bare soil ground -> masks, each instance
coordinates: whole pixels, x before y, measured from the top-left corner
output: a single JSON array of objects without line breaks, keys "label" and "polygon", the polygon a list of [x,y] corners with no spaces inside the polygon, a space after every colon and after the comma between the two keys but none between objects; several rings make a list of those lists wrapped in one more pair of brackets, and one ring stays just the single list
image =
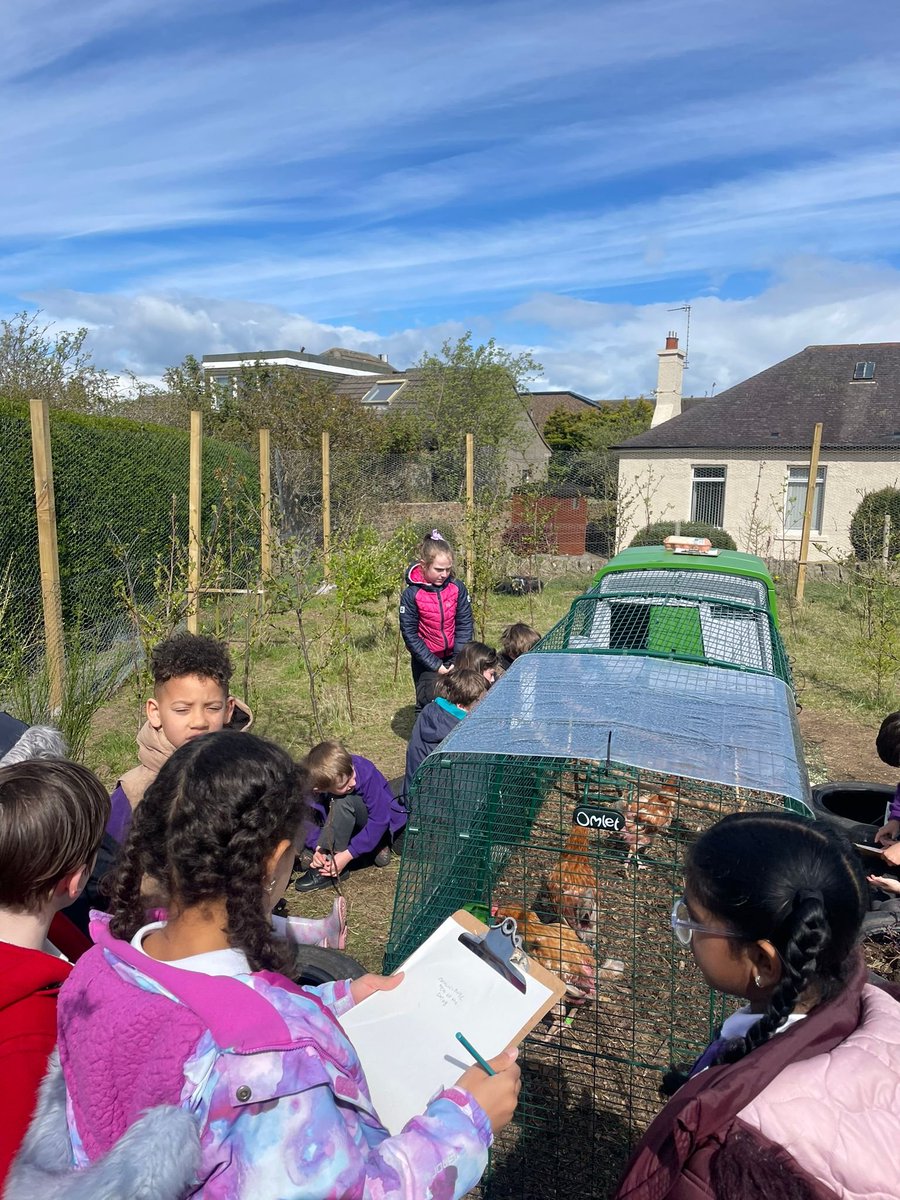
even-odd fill
[{"label": "bare soil ground", "polygon": [[[864,721],[827,710],[804,707],[800,714],[800,727],[806,749],[812,782],[847,780],[854,780],[890,784],[897,782],[897,772],[880,761],[875,750],[876,721]],[[814,778],[816,766],[823,772],[822,779]]]}]

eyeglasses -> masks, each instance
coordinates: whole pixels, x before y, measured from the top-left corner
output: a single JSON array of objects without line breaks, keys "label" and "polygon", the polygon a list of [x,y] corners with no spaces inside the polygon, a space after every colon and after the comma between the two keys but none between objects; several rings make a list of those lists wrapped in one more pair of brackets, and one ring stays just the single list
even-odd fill
[{"label": "eyeglasses", "polygon": [[683,895],[675,901],[671,914],[671,926],[675,936],[679,943],[684,946],[690,945],[694,931],[720,937],[741,940],[741,935],[707,927],[695,922],[691,918]]}]

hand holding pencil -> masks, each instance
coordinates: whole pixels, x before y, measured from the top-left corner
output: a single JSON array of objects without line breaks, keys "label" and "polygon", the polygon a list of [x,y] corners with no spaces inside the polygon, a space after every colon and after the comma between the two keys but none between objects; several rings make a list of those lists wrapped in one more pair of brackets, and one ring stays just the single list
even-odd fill
[{"label": "hand holding pencil", "polygon": [[513,1045],[486,1063],[495,1074],[489,1076],[482,1067],[477,1065],[470,1068],[461,1076],[456,1085],[470,1093],[488,1117],[495,1136],[507,1125],[515,1112],[521,1086],[521,1071],[516,1061],[518,1049]]}]

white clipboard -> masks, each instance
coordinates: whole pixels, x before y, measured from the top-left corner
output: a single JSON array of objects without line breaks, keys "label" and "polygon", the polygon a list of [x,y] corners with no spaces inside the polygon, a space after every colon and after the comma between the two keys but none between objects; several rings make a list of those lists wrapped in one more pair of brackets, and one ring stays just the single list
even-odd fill
[{"label": "white clipboard", "polygon": [[460,1031],[485,1059],[490,1059],[512,1044],[518,1043],[565,994],[565,983],[514,946],[515,922],[509,920],[490,929],[463,909],[450,916],[397,970],[404,972],[404,979],[393,991],[374,993],[339,1019],[358,1053],[378,1116],[392,1135],[400,1132],[409,1119],[421,1113],[437,1092],[453,1084],[474,1062],[455,1037]]}]

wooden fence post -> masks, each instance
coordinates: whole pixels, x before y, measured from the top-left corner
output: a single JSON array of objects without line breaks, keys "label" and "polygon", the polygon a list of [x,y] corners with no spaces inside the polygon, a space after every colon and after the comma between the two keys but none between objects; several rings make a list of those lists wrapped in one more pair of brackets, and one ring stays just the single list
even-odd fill
[{"label": "wooden fence post", "polygon": [[891,527],[891,516],[889,512],[885,512],[884,518],[882,552],[882,561],[886,566],[890,557]]},{"label": "wooden fence post", "polygon": [[809,464],[807,490],[802,529],[795,593],[795,599],[798,604],[803,604],[811,525],[813,512],[823,425],[820,421],[815,426]]},{"label": "wooden fence post", "polygon": [[474,532],[474,437],[473,433],[466,433],[466,511],[467,523],[466,569],[465,573],[467,586],[470,590],[473,586],[474,572],[475,539]]},{"label": "wooden fence post", "polygon": [[268,428],[260,428],[259,433],[260,512],[261,527],[260,532],[260,564],[261,584],[264,589],[272,573],[271,487],[270,450],[270,432]]},{"label": "wooden fence post", "polygon": [[321,437],[322,506],[323,569],[323,579],[328,580],[330,576],[331,520],[330,477],[330,437],[329,432],[323,431]]},{"label": "wooden fence post", "polygon": [[41,584],[46,657],[49,683],[49,702],[52,713],[56,714],[61,710],[64,687],[65,655],[54,488],[48,404],[46,400],[34,399],[30,401],[30,413]]},{"label": "wooden fence post", "polygon": [[201,526],[202,482],[202,411],[192,410],[190,416],[190,460],[189,493],[189,563],[187,623],[189,632],[199,633]]}]

